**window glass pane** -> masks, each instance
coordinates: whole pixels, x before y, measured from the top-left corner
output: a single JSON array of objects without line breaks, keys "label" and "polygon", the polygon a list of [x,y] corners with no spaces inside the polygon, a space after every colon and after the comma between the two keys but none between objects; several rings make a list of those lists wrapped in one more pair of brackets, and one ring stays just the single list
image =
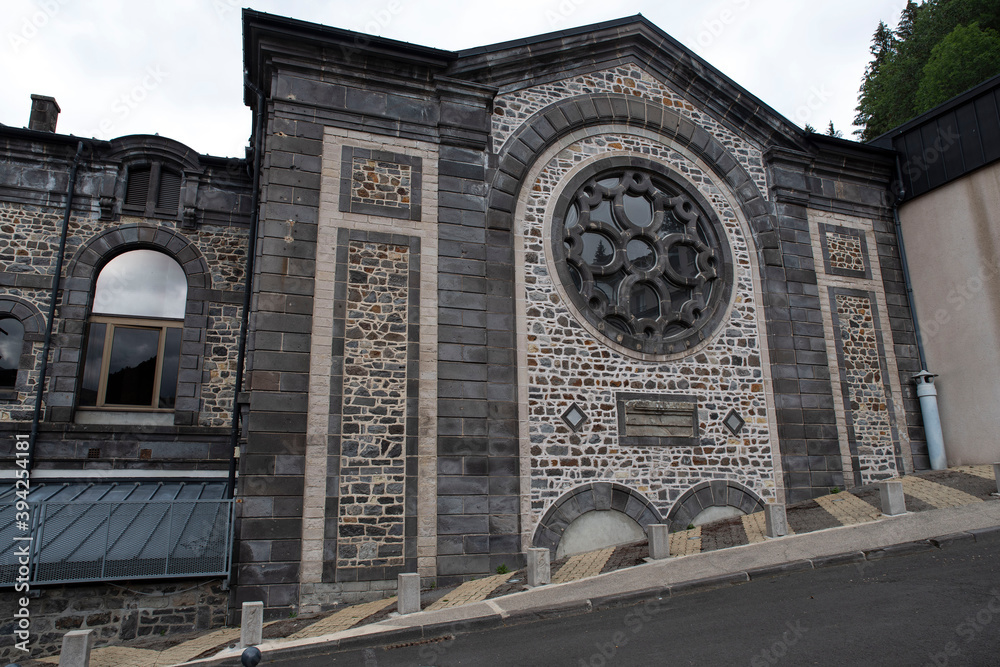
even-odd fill
[{"label": "window glass pane", "polygon": [[631,300],[631,308],[633,317],[637,319],[645,319],[643,318],[655,319],[660,316],[660,304],[658,296],[654,289],[646,284],[638,283],[632,287]]},{"label": "window glass pane", "polygon": [[574,285],[578,291],[582,291],[584,286],[582,277],[576,267],[571,264],[567,264],[567,267]]},{"label": "window glass pane", "polygon": [[175,408],[176,389],[179,361],[179,356],[182,328],[167,328],[165,334],[164,355],[161,374],[160,391],[158,408]]},{"label": "window glass pane", "polygon": [[615,247],[612,241],[604,235],[595,233],[587,233],[582,235],[583,245],[582,258],[587,264],[597,267],[608,265],[613,261],[615,254]]},{"label": "window glass pane", "polygon": [[618,288],[625,276],[624,272],[620,270],[606,276],[596,276],[594,280],[595,287],[605,294],[609,303],[613,305],[618,304]]},{"label": "window glass pane", "polygon": [[668,255],[671,264],[678,274],[684,277],[693,279],[698,275],[699,271],[697,265],[697,251],[691,246],[683,244],[675,244],[670,249]]},{"label": "window glass pane", "polygon": [[152,406],[160,329],[144,329],[116,326],[112,336],[112,345],[105,398],[105,404],[112,405]]},{"label": "window glass pane", "polygon": [[167,255],[153,250],[135,250],[123,254],[111,260],[102,270],[97,280],[93,312],[104,314],[142,316],[175,319],[183,319],[185,313],[187,288],[186,277],[179,264]]},{"label": "window glass pane", "polygon": [[645,197],[641,197],[626,195],[623,199],[623,204],[625,213],[631,223],[640,227],[647,227],[652,223],[653,217],[653,206],[651,201]]},{"label": "window glass pane", "polygon": [[90,326],[79,400],[79,404],[83,406],[96,406],[99,387],[100,375],[107,324],[101,323],[92,323]]},{"label": "window glass pane", "polygon": [[20,358],[23,346],[24,328],[21,322],[15,318],[0,319],[0,388],[15,388]]},{"label": "window glass pane", "polygon": [[653,268],[656,263],[656,254],[654,248],[644,240],[634,239],[628,243],[626,250],[627,256],[631,263],[632,267],[640,271],[647,271]]},{"label": "window glass pane", "polygon": [[590,220],[605,223],[613,226],[615,223],[612,217],[611,203],[607,200],[603,200],[595,207],[590,210]]},{"label": "window glass pane", "polygon": [[570,208],[566,215],[564,225],[565,229],[569,229],[576,225],[579,221],[579,210],[575,204],[570,207]]},{"label": "window glass pane", "polygon": [[606,323],[617,330],[627,334],[632,334],[632,330],[628,323],[616,316],[612,316],[605,319]]}]

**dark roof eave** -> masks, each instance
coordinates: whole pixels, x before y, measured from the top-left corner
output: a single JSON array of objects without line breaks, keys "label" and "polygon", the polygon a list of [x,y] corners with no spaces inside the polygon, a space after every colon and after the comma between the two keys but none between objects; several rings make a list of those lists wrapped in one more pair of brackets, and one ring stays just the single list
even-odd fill
[{"label": "dark roof eave", "polygon": [[910,120],[878,136],[866,143],[870,145],[883,147],[891,144],[893,138],[929,121],[933,118],[944,114],[968,102],[990,88],[1000,86],[1000,75],[997,75],[964,92]]},{"label": "dark roof eave", "polygon": [[97,146],[106,147],[110,145],[109,141],[92,138],[82,137],[70,134],[62,134],[25,128],[19,128],[12,126],[0,125],[0,136],[9,136],[28,141],[35,141],[45,143],[54,143],[68,145],[75,145],[80,141]]},{"label": "dark roof eave", "polygon": [[[443,69],[458,57],[454,52],[366,34],[310,22],[275,15],[243,8],[243,57],[244,68],[249,74],[252,82],[258,85],[262,84],[258,48],[262,37],[266,32],[286,39],[293,38],[299,42],[307,41],[326,48],[342,45],[347,55],[361,52],[380,55],[393,59]],[[249,91],[245,91],[245,103],[250,107]]]}]

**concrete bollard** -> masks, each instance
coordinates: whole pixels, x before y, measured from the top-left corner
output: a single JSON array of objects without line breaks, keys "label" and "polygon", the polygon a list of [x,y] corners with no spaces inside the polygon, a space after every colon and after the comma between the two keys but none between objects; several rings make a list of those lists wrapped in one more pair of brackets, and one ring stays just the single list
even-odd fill
[{"label": "concrete bollard", "polygon": [[995,480],[997,485],[997,493],[1000,493],[1000,462],[993,464],[993,468]]},{"label": "concrete bollard", "polygon": [[244,602],[242,606],[242,611],[240,643],[241,648],[262,644],[263,615],[263,602],[258,601],[256,602]]},{"label": "concrete bollard", "polygon": [[647,533],[650,558],[656,560],[669,558],[669,526],[666,524],[650,524],[647,528]]},{"label": "concrete bollard", "polygon": [[905,502],[905,498],[901,481],[884,481],[879,483],[883,515],[894,516],[906,513]]},{"label": "concrete bollard", "polygon": [[775,538],[784,536],[788,534],[787,518],[785,505],[778,503],[767,503],[765,507],[765,535],[769,538]]},{"label": "concrete bollard", "polygon": [[417,573],[404,573],[397,576],[397,610],[399,614],[404,615],[418,612],[421,610],[420,589],[420,575]]},{"label": "concrete bollard", "polygon": [[527,551],[527,586],[534,587],[545,585],[551,583],[550,556],[549,548],[529,548]]},{"label": "concrete bollard", "polygon": [[63,638],[61,651],[59,659],[59,667],[89,667],[90,661],[92,630],[75,630],[66,633]]}]

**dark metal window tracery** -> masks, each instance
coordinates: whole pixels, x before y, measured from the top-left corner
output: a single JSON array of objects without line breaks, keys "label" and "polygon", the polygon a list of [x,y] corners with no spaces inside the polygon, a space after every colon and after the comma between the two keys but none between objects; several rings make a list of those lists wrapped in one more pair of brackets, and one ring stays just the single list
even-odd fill
[{"label": "dark metal window tracery", "polygon": [[661,354],[681,351],[704,338],[704,330],[717,321],[719,311],[729,292],[728,246],[720,225],[688,189],[665,177],[640,169],[618,169],[600,171],[574,190],[566,190],[570,200],[561,207],[554,230],[558,270],[576,305],[592,324],[617,343],[642,352]]}]

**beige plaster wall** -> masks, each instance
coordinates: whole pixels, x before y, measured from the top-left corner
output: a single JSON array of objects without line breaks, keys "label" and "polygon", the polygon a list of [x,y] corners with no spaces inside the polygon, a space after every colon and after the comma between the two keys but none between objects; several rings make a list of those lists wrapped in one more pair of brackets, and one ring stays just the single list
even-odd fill
[{"label": "beige plaster wall", "polygon": [[930,372],[940,374],[937,383],[945,445],[949,466],[1000,462],[1000,163],[996,163],[902,205],[899,213],[911,272],[917,316],[922,333]]}]

